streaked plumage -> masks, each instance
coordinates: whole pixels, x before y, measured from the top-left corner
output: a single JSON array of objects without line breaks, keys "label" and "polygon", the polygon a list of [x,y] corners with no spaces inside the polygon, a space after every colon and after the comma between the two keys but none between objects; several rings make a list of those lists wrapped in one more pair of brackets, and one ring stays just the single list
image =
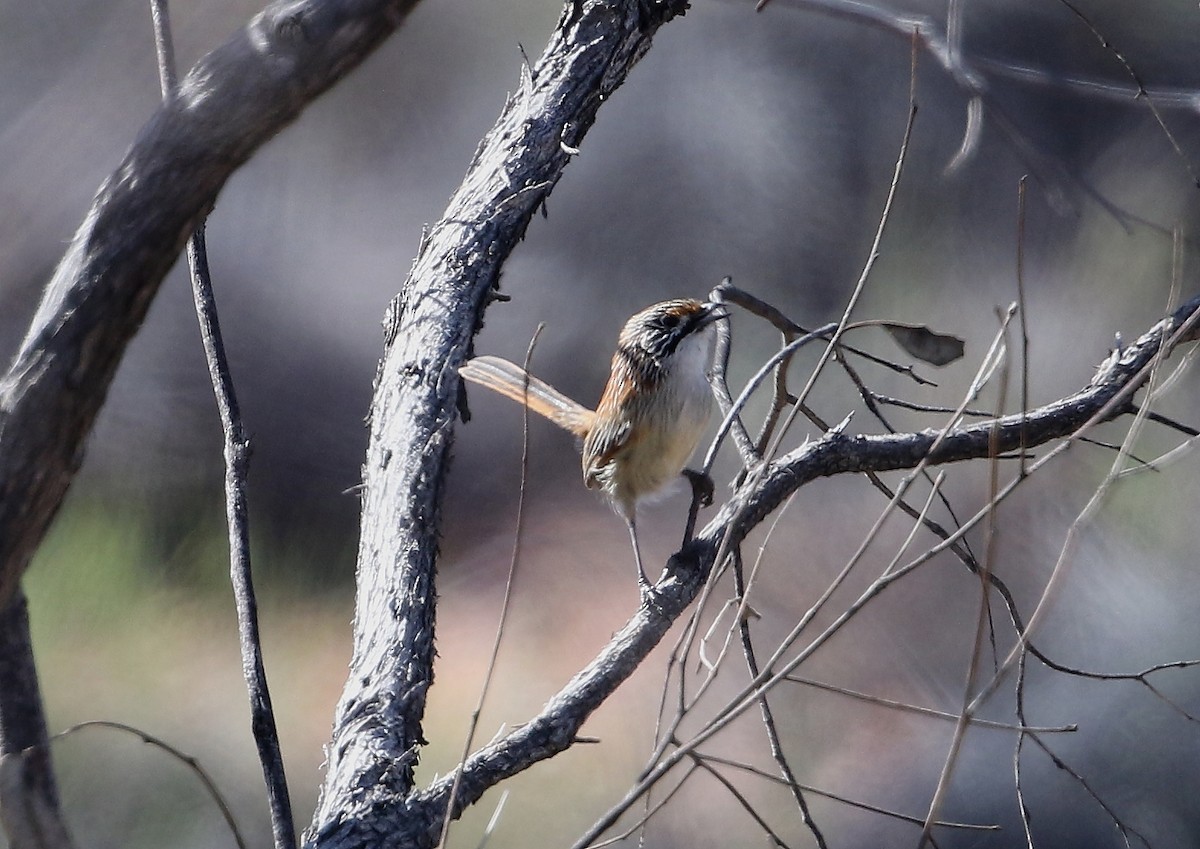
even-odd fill
[{"label": "streaked plumage", "polygon": [[608,380],[595,412],[581,405],[513,363],[497,357],[483,356],[469,361],[460,370],[461,376],[499,392],[582,438],[583,477],[587,487],[600,489],[627,521],[633,541],[640,579],[645,584],[636,534],[636,502],[662,490],[680,474],[706,429],[713,402],[708,379],[715,339],[711,323],[727,315],[721,306],[690,299],[677,299],[656,304],[632,316],[621,331]]}]

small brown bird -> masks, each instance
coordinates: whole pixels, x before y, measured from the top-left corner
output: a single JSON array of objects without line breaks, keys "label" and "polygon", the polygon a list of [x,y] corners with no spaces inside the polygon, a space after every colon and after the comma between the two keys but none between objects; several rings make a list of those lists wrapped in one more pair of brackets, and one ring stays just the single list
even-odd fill
[{"label": "small brown bird", "polygon": [[712,391],[708,381],[716,337],[712,323],[729,315],[722,306],[686,298],[660,302],[631,316],[620,333],[607,384],[595,411],[588,409],[508,360],[490,356],[475,357],[460,368],[460,375],[521,403],[582,439],[582,463],[585,485],[603,492],[627,523],[634,550],[639,582],[643,594],[650,588],[642,564],[636,529],[636,503],[660,491],[683,472],[685,464],[705,431],[712,408]]}]

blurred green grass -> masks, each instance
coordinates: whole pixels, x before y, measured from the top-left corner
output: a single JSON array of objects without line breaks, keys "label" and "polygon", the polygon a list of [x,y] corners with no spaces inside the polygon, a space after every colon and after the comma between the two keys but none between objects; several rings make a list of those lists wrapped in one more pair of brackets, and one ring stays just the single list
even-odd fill
[{"label": "blurred green grass", "polygon": [[[248,729],[248,715],[229,580],[226,534],[220,507],[175,511],[174,528],[168,528],[154,504],[84,497],[69,499],[25,578],[35,650],[51,733],[83,721],[102,719],[131,724],[197,757],[221,788],[253,845],[270,845],[261,778]],[[349,653],[352,557],[343,558],[343,576],[318,589],[309,569],[287,567],[305,554],[304,544],[284,544],[264,533],[254,536],[253,557],[267,663],[298,814],[312,808],[322,749]],[[233,845],[222,819],[193,774],[164,753],[114,730],[87,729],[53,744],[64,806],[81,846],[200,846]],[[330,546],[309,547],[317,555]]]}]

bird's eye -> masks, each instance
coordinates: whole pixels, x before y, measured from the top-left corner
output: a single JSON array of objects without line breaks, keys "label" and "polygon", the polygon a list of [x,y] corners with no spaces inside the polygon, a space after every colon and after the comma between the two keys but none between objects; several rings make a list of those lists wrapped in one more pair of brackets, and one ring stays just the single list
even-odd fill
[{"label": "bird's eye", "polygon": [[678,326],[681,318],[676,314],[672,313],[668,313],[661,318],[661,323],[663,327],[669,329]]}]

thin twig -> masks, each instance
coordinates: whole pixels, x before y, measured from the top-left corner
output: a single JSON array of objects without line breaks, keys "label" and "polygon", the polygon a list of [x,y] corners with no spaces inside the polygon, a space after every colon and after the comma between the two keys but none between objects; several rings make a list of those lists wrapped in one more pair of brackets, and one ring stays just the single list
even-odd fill
[{"label": "thin twig", "polygon": [[[249,693],[252,731],[266,783],[275,849],[293,849],[297,844],[293,816],[273,710],[263,662],[251,568],[247,502],[245,482],[249,459],[249,444],[243,429],[236,394],[224,346],[208,266],[202,222],[187,242],[187,253],[197,316],[224,437],[225,491],[230,553],[230,573],[237,611],[243,672]],[[175,80],[172,42],[166,0],[151,0],[161,88],[165,101],[174,96]]]},{"label": "thin twig", "polygon": [[475,849],[484,849],[492,836],[498,823],[509,796],[509,792],[507,789],[502,792],[495,808],[485,827],[482,835]]},{"label": "thin twig", "polygon": [[694,772],[700,768],[698,764],[693,763],[687,770],[679,781],[657,804],[647,809],[643,816],[629,827],[626,831],[607,840],[596,843],[587,844],[588,849],[600,849],[622,841],[644,828],[650,819],[667,805],[670,801],[683,787]]},{"label": "thin twig", "polygon": [[[749,600],[758,575],[765,561],[769,543],[786,516],[788,510],[795,501],[794,497],[788,499],[775,514],[759,545],[751,572],[742,591],[727,603],[735,602],[735,612],[718,657],[713,662],[706,662],[704,641],[702,641],[698,653],[700,663],[708,669],[710,677],[715,676],[729,650],[734,634],[738,628],[738,623],[747,617],[757,617],[757,613],[751,608]],[[713,622],[714,629],[717,621]],[[705,640],[710,636],[706,634]]]},{"label": "thin twig", "polygon": [[[1129,459],[1133,460],[1138,465],[1123,470],[1118,475],[1119,478],[1131,472],[1148,469],[1152,471],[1159,471],[1151,465],[1153,461],[1146,460],[1131,451],[1126,452]],[[1094,445],[1109,451],[1118,452],[1122,450],[1122,445],[1103,440],[1086,437],[1080,437],[1079,442],[1087,444]]]},{"label": "thin twig", "polygon": [[[520,464],[520,479],[514,523],[514,539],[501,607],[491,652],[478,699],[471,716],[459,763],[455,768],[455,778],[448,799],[440,836],[437,847],[445,847],[455,809],[455,803],[461,781],[463,766],[470,752],[474,737],[494,673],[511,605],[512,592],[520,557],[523,538],[525,497],[528,479],[529,447],[529,405],[525,402],[522,406],[522,450]],[[524,361],[524,379],[523,390],[527,398],[528,394],[531,362],[536,343],[545,325],[539,322],[528,345]]]},{"label": "thin twig", "polygon": [[[906,814],[854,799],[809,785],[801,785],[804,792],[848,806],[918,826],[923,823],[923,817]],[[784,780],[777,775],[749,764],[716,755],[705,753],[695,753],[705,761],[728,766],[777,784],[785,784]],[[1000,827],[993,824],[982,824],[947,821],[939,821],[935,825],[944,828],[978,831],[998,831]]]},{"label": "thin twig", "polygon": [[166,101],[175,95],[177,87],[177,74],[174,47],[167,0],[151,0],[151,11],[159,76],[161,97]]},{"label": "thin twig", "polygon": [[[907,156],[918,108],[915,98],[915,88],[910,87],[910,100],[907,118],[888,191],[868,256],[834,333],[797,397],[797,401],[779,431],[773,438],[773,447],[763,452],[765,457],[770,458],[775,455],[800,406],[806,403],[820,375],[837,350],[841,340],[850,322],[850,318],[860,299],[879,255],[883,236],[886,230],[897,195]],[[910,69],[910,84],[915,78],[915,64]]]},{"label": "thin twig", "polygon": [[[1180,432],[1191,438],[1200,437],[1200,431],[1190,426],[1174,420],[1169,417],[1151,410],[1147,410],[1146,417],[1149,420]],[[1137,413],[1136,405],[1132,412]]]},{"label": "thin twig", "polygon": [[[788,675],[785,680],[800,685],[811,687],[891,709],[953,722],[957,721],[962,712],[950,712],[888,698],[796,675]],[[972,715],[970,723],[981,728],[1014,732],[1063,733],[1076,733],[1080,727],[1076,724],[1033,727],[984,719]]]},{"label": "thin twig", "polygon": [[135,727],[124,723],[106,720],[90,720],[75,724],[55,734],[50,738],[51,742],[63,739],[90,728],[100,728],[120,731],[137,737],[145,743],[160,749],[183,764],[195,774],[217,806],[222,816],[226,822],[239,849],[247,849],[247,844],[237,824],[231,809],[211,777],[201,765],[196,757],[187,754],[159,738]]},{"label": "thin twig", "polygon": [[1130,846],[1129,839],[1131,835],[1136,838],[1149,849],[1152,845],[1144,834],[1126,823],[1106,801],[1100,796],[1083,775],[1069,765],[1050,749],[1048,745],[1035,734],[1030,733],[1029,737],[1050,759],[1057,768],[1066,773],[1077,783],[1108,816],[1121,833],[1126,846]]},{"label": "thin twig", "polygon": [[1146,460],[1141,460],[1131,453],[1130,457],[1136,460],[1140,465],[1123,470],[1117,477],[1121,478],[1147,471],[1156,473],[1161,472],[1168,466],[1182,459],[1192,452],[1196,446],[1196,441],[1192,439],[1182,443],[1152,459]]},{"label": "thin twig", "polygon": [[[996,555],[996,507],[992,506],[986,516],[984,532],[986,543],[984,558],[978,571],[980,594],[973,644],[963,689],[962,705],[942,769],[932,797],[918,844],[919,849],[931,840],[933,825],[949,791],[951,777],[973,716],[972,697],[982,658],[985,634],[990,634],[994,657],[995,653],[995,635],[991,617],[989,576],[993,573]],[[1004,342],[999,354],[1003,362],[995,415],[997,421],[1004,412],[1007,393],[1009,365],[1007,334],[1008,320],[1003,320]],[[993,428],[993,442],[989,465],[988,503],[993,506],[1000,487],[998,452],[995,446],[997,431]]]},{"label": "thin twig", "polygon": [[[886,395],[864,386],[860,391],[865,391],[875,403],[906,409],[917,412],[939,414],[944,414],[952,412],[957,409],[942,405],[923,404]],[[963,409],[963,415],[978,418],[986,418],[992,415],[989,411],[970,408]]]},{"label": "thin twig", "polygon": [[[1034,849],[1030,812],[1025,799],[1022,779],[1021,758],[1026,734],[1017,734],[1013,755],[1014,783],[1023,830],[1025,836],[1027,849]],[[1027,663],[1027,652],[1022,652],[1018,659],[1015,688],[1016,710],[1018,720],[1023,726],[1026,722],[1024,707],[1024,699]]]},{"label": "thin twig", "polygon": [[[819,849],[826,849],[827,843],[812,815],[782,746],[773,714],[766,695],[764,693],[758,702],[771,753],[799,809],[802,821],[809,830]],[[748,616],[738,616],[738,624],[745,660],[751,676],[757,678],[760,672],[749,627]],[[745,598],[747,590],[743,574],[740,547],[733,550],[733,563],[736,595],[740,598]]]},{"label": "thin twig", "polygon": [[[710,775],[728,791],[764,832],[771,843],[783,849],[789,849],[788,845],[770,826],[757,811],[748,799],[718,770],[699,756],[694,753],[690,757],[697,766]],[[823,839],[819,844],[824,845]]]},{"label": "thin twig", "polygon": [[[727,374],[731,345],[730,320],[717,322],[717,341],[712,382],[722,416],[729,415],[733,406],[733,401],[728,387]],[[731,421],[731,431],[744,468],[748,469],[756,465],[761,459],[739,415],[734,415]],[[710,292],[709,297],[713,302],[725,303],[730,291],[739,291],[733,286],[731,278],[727,276]]]},{"label": "thin twig", "polygon": [[[1018,208],[1016,274],[1018,315],[1021,338],[1021,389],[1020,410],[1023,417],[1029,409],[1029,356],[1028,313],[1024,277],[1025,255],[1026,209],[1026,176],[1022,176],[1018,185]],[[1021,473],[1025,474],[1027,455],[1027,447],[1022,438],[1021,451]]]},{"label": "thin twig", "polygon": [[1168,127],[1162,115],[1138,73],[1120,50],[1115,47],[1091,20],[1088,16],[1069,0],[1058,1],[1076,16],[1100,43],[1102,47],[1114,57],[1126,72],[1137,88],[1137,98],[1145,101],[1150,112],[1195,186],[1200,187],[1200,179],[1176,137]]}]

